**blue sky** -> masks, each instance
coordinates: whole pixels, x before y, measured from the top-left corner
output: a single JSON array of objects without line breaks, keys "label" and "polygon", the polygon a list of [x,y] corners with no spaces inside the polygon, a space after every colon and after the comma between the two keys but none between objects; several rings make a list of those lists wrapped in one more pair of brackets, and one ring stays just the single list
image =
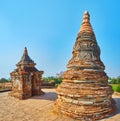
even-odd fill
[{"label": "blue sky", "polygon": [[36,67],[40,70],[44,70],[44,76],[55,76],[58,72],[66,70],[66,66],[68,62],[72,56],[72,49],[78,32],[82,21],[82,17],[85,10],[88,10],[90,14],[92,27],[93,27],[98,43],[101,49],[101,59],[104,63],[106,67],[105,72],[111,77],[115,77],[120,75],[120,15],[119,13],[120,9],[119,4],[120,6],[120,1],[118,0],[112,1],[114,0],[94,0],[90,1],[86,0],[1,0],[0,3],[0,59],[0,78],[4,77],[9,79],[9,73],[13,71],[16,67],[17,62],[20,60],[25,46],[27,46],[30,57],[37,63]]}]

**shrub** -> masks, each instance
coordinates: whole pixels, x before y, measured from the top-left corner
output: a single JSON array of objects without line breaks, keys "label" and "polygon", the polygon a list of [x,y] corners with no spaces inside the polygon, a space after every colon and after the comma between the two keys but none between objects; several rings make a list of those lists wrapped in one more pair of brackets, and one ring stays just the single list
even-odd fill
[{"label": "shrub", "polygon": [[116,92],[120,92],[120,85],[118,85],[116,89]]},{"label": "shrub", "polygon": [[56,89],[59,85],[60,84],[55,84]]},{"label": "shrub", "polygon": [[118,85],[112,85],[112,89],[116,92],[120,92],[120,84]]},{"label": "shrub", "polygon": [[45,80],[43,81],[50,83],[60,84],[62,82],[62,78],[60,76],[59,78],[53,77],[47,77],[42,79]]}]

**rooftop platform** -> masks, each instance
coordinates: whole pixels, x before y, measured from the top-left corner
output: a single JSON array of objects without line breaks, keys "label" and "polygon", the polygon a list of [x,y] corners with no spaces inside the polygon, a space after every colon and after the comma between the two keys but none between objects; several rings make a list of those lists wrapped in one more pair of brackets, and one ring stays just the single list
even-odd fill
[{"label": "rooftop platform", "polygon": [[[54,101],[56,100],[57,96],[55,89],[42,89],[45,93],[45,95],[39,96],[35,96],[31,98],[24,100],[20,100],[13,97],[8,96],[8,92],[4,92],[0,93],[0,121],[78,121],[71,118],[64,116],[55,114],[53,111],[54,105]],[[118,96],[113,95],[113,97],[115,100],[116,101],[118,110],[117,111],[115,115],[106,119],[100,120],[103,121],[119,121],[120,119],[120,97]]]}]

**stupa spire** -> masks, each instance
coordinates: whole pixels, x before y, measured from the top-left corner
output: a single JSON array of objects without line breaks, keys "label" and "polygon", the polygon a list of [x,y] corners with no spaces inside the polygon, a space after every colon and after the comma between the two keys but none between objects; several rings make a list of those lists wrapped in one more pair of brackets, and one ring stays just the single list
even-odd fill
[{"label": "stupa spire", "polygon": [[21,59],[18,63],[17,65],[20,66],[18,65],[22,65],[26,66],[27,65],[28,67],[28,63],[34,65],[36,65],[33,60],[29,57],[27,49],[27,47],[25,47],[24,50],[23,55]]},{"label": "stupa spire", "polygon": [[75,46],[74,44],[73,51],[73,56],[69,62],[67,66],[69,68],[79,68],[83,69],[81,68],[92,69],[99,69],[104,70],[105,68],[105,67],[103,63],[100,58],[100,49],[97,43],[96,38],[91,25],[90,20],[90,16],[88,12],[89,11],[85,11],[83,15],[83,18],[80,30],[76,39]]},{"label": "stupa spire", "polygon": [[90,18],[90,16],[88,12],[89,11],[85,11],[83,16],[83,20],[82,23],[89,22]]},{"label": "stupa spire", "polygon": [[24,55],[28,55],[27,47],[25,47],[24,50]]},{"label": "stupa spire", "polygon": [[80,32],[85,32],[94,33],[92,27],[90,23],[90,16],[88,11],[85,11],[83,17],[82,24],[80,30]]}]

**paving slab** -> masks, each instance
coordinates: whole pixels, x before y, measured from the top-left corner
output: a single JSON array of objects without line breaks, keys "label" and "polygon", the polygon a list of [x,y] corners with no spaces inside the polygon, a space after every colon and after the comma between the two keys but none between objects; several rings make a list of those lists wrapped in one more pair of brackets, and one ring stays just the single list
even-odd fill
[{"label": "paving slab", "polygon": [[[8,92],[4,92],[0,93],[0,121],[77,121],[77,120],[61,115],[59,115],[55,114],[53,110],[54,106],[54,101],[56,100],[57,96],[55,89],[44,89],[42,90],[46,93],[44,95],[40,96],[35,96],[25,100],[20,100],[13,97],[8,96]],[[113,95],[114,100],[115,99],[117,107],[118,108],[116,114],[108,118],[101,120],[102,121],[120,121],[120,97],[118,96]]]}]

